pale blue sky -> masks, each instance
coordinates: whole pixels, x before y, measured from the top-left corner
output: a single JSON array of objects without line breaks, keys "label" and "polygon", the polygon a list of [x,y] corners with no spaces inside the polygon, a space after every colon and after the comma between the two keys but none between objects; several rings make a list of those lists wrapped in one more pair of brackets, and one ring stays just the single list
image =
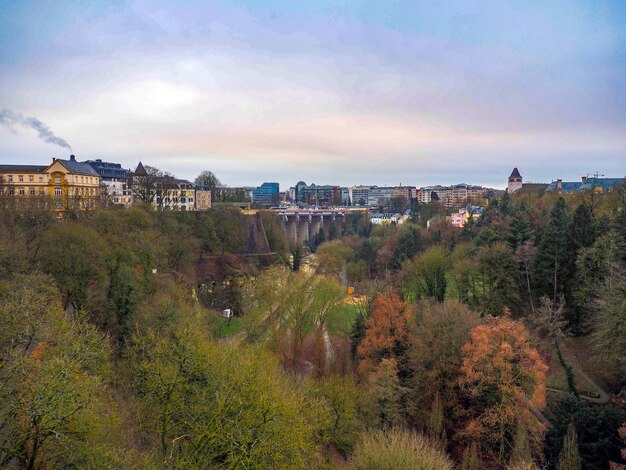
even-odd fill
[{"label": "pale blue sky", "polygon": [[[140,160],[190,179],[207,168],[232,185],[279,181],[283,187],[299,181],[344,184],[417,184],[468,182],[502,186],[513,165],[529,180],[574,179],[596,170],[614,176],[626,176],[626,10],[624,2],[532,1],[521,2],[315,1],[164,1],[156,2],[16,1],[0,0],[0,108],[41,119],[56,135],[68,141],[79,158],[105,158],[132,167]],[[0,129],[0,163],[43,163],[68,151],[40,141],[34,131],[20,127]]]}]

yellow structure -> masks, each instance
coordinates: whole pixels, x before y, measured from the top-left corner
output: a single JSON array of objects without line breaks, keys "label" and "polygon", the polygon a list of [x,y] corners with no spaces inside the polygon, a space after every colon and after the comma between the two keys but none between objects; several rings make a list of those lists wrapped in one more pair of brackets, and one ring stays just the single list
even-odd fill
[{"label": "yellow structure", "polygon": [[100,182],[100,176],[88,163],[78,162],[72,154],[69,160],[55,159],[49,166],[21,165],[0,165],[0,196],[16,198],[46,198],[46,202],[52,201],[54,210],[60,219],[67,210],[86,210],[94,207],[98,204],[101,195]]}]

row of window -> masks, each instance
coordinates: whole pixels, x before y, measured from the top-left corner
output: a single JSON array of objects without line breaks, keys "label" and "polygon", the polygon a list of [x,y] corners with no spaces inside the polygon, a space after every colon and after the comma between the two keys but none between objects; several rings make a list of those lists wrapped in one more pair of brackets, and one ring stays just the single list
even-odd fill
[{"label": "row of window", "polygon": [[[18,182],[24,182],[24,176],[19,174],[18,178]],[[33,174],[28,176],[28,181],[32,183],[33,181],[34,183],[34,178]],[[14,182],[14,178],[13,175],[8,175],[8,182]],[[43,176],[39,176],[38,179],[39,183],[44,182]]]},{"label": "row of window", "polygon": [[[26,188],[7,188],[5,191],[7,195],[13,196],[14,195],[18,195],[23,196],[27,194],[31,196],[40,195],[45,195],[45,188],[28,188],[28,193]],[[96,194],[94,188],[76,188],[74,194],[76,196],[93,196]],[[63,196],[63,188],[54,188],[54,196]],[[4,191],[0,188],[0,195]]]},{"label": "row of window", "polygon": [[[87,177],[81,176],[81,183],[85,183],[94,184],[98,182],[95,178],[91,177]],[[24,175],[17,175],[17,182],[25,182]],[[8,182],[14,182],[14,175],[7,175]],[[33,175],[28,175],[28,182],[32,183],[35,182]],[[55,183],[59,184],[62,182],[62,178],[56,176]],[[39,175],[38,180],[39,184],[44,182],[44,177]],[[78,182],[78,179],[75,180]]]}]

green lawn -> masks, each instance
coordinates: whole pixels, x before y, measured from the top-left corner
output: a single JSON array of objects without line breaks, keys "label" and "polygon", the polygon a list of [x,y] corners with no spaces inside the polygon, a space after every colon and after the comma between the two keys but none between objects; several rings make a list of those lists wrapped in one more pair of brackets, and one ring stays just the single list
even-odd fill
[{"label": "green lawn", "polygon": [[360,308],[358,305],[344,304],[339,304],[333,310],[328,323],[328,331],[332,334],[340,335],[350,332],[355,321]]},{"label": "green lawn", "polygon": [[212,327],[213,335],[218,338],[223,338],[232,336],[236,334],[241,331],[243,327],[242,320],[240,317],[232,317],[229,325],[229,319],[220,316],[216,318],[214,322]]}]

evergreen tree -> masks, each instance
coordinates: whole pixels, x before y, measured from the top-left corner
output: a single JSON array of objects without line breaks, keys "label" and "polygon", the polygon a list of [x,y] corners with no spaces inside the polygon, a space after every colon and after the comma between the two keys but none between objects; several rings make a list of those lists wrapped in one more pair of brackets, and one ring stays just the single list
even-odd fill
[{"label": "evergreen tree", "polygon": [[394,251],[392,263],[391,267],[394,269],[399,269],[404,261],[413,257],[422,248],[421,232],[414,226],[410,225],[399,237],[398,242]]},{"label": "evergreen tree", "polygon": [[538,249],[535,267],[535,278],[536,290],[540,297],[546,295],[552,297],[554,302],[558,301],[559,297],[565,293],[567,284],[571,277],[573,260],[571,254],[571,247],[569,234],[571,227],[571,212],[562,196],[556,202],[551,214],[551,219],[544,231]]},{"label": "evergreen tree", "polygon": [[569,424],[566,436],[565,436],[556,469],[559,470],[578,470],[582,469],[578,446],[577,436],[574,423],[573,422]]},{"label": "evergreen tree", "polygon": [[299,271],[303,256],[302,249],[299,244],[296,244],[296,246],[292,248],[292,255],[293,259],[292,264],[292,270],[295,271]]},{"label": "evergreen tree", "polygon": [[585,203],[579,205],[574,213],[571,231],[571,238],[574,250],[591,246],[594,242],[596,238],[596,230],[595,223],[591,207]]},{"label": "evergreen tree", "polygon": [[365,335],[366,329],[366,324],[367,316],[362,312],[358,312],[355,321],[352,327],[350,338],[351,342],[351,351],[353,359],[357,358],[356,357],[357,349],[361,341]]}]

